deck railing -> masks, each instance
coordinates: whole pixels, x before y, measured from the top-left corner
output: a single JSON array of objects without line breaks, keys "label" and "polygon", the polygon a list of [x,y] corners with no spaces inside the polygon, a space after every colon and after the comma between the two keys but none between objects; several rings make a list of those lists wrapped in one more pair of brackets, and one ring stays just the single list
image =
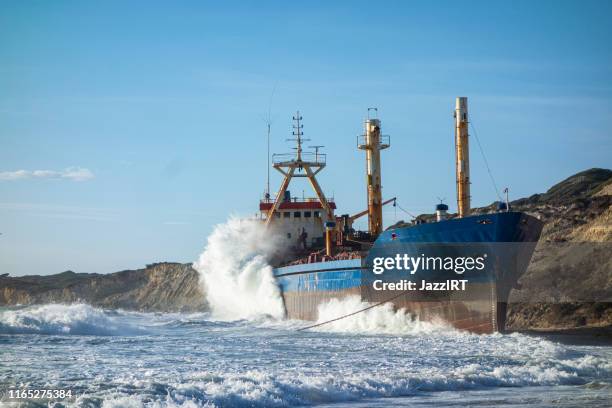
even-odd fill
[{"label": "deck railing", "polygon": [[[302,161],[311,164],[322,165],[326,165],[326,154],[324,153],[302,152],[301,157]],[[282,164],[296,160],[296,153],[283,153],[281,154],[272,154],[272,160],[274,165]]]}]

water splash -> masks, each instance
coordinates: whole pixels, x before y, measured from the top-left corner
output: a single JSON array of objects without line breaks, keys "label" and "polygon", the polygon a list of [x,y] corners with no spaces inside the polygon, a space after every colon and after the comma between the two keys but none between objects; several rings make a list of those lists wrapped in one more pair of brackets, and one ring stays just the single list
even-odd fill
[{"label": "water splash", "polygon": [[372,305],[361,300],[359,296],[352,295],[341,299],[334,299],[319,306],[317,323],[327,322],[342,316],[348,316],[339,320],[317,327],[315,330],[336,332],[405,335],[454,331],[453,328],[441,321],[437,322],[425,322],[417,320],[403,309],[394,310],[392,303],[386,303],[361,312],[351,316],[346,315],[362,310]]},{"label": "water splash", "polygon": [[267,315],[281,319],[285,313],[279,289],[273,277],[272,268],[267,262],[279,249],[279,240],[257,220],[248,220],[232,217],[225,223],[217,225],[207,241],[207,245],[194,266],[199,273],[207,295],[207,299],[215,318],[226,320],[252,319],[258,316]]}]

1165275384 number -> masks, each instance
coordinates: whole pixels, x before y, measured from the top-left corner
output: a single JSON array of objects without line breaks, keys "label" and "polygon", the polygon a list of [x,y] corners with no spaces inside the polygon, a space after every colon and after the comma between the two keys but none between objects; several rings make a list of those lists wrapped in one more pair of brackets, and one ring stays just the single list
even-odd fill
[{"label": "1165275384 number", "polygon": [[36,400],[64,400],[73,399],[76,397],[76,393],[69,389],[60,389],[34,388],[32,389],[18,388],[8,389],[3,392],[1,396],[0,401],[7,401],[5,402],[13,401]]}]

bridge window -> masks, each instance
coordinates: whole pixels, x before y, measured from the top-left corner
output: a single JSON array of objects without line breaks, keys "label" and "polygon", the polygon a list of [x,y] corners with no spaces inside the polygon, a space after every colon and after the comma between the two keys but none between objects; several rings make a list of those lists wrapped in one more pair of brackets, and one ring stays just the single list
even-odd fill
[{"label": "bridge window", "polygon": [[318,211],[314,211],[314,217],[317,218],[321,218],[320,212]]},{"label": "bridge window", "polygon": [[296,211],[295,213],[294,211],[294,218],[299,218],[301,217],[301,213],[300,211]]},{"label": "bridge window", "polygon": [[280,212],[275,212],[274,214],[276,218],[280,218],[281,217]]},{"label": "bridge window", "polygon": [[283,218],[290,218],[290,212],[283,212]]},{"label": "bridge window", "polygon": [[304,213],[304,217],[306,218],[310,218],[311,216],[311,212],[309,211],[305,211]]}]

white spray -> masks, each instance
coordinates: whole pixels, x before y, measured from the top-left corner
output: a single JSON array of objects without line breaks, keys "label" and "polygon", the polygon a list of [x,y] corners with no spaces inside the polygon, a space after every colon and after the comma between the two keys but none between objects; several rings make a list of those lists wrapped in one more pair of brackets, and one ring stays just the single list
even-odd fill
[{"label": "white spray", "polygon": [[284,310],[278,286],[274,280],[271,267],[267,261],[278,249],[278,239],[257,220],[249,220],[232,217],[226,223],[217,225],[207,241],[207,245],[194,266],[199,273],[207,294],[207,299],[214,317],[223,320],[249,319],[264,315],[268,315],[277,318],[283,318]]},{"label": "white spray", "polygon": [[[359,296],[352,295],[341,299],[333,299],[319,306],[317,323],[328,322],[342,316],[348,317],[319,326],[316,330],[336,332],[363,333],[376,334],[409,335],[438,332],[448,332],[453,330],[442,321],[428,322],[414,320],[412,316],[403,309],[395,310],[390,302],[366,310],[371,304],[362,301]],[[351,316],[347,315],[364,309],[364,311]]]}]

